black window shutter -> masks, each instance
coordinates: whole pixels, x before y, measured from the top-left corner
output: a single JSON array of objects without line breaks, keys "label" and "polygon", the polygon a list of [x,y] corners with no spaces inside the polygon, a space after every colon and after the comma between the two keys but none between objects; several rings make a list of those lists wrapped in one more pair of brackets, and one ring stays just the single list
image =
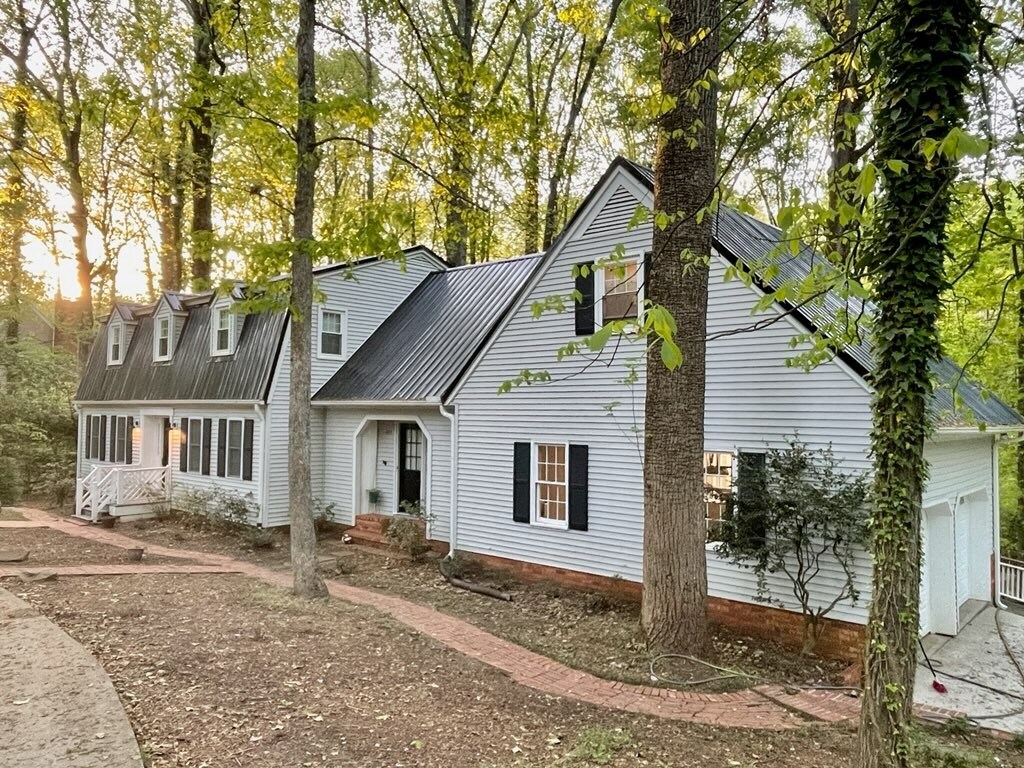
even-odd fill
[{"label": "black window shutter", "polygon": [[125,446],[125,452],[124,463],[128,465],[133,464],[133,446],[132,442],[133,426],[134,417],[130,415],[125,417],[125,430],[124,434]]},{"label": "black window shutter", "polygon": [[188,440],[190,419],[181,419],[181,439],[179,449],[179,463],[180,471],[185,472],[188,470]]},{"label": "black window shutter", "polygon": [[100,416],[100,452],[99,461],[106,461],[107,451],[107,416]]},{"label": "black window shutter", "polygon": [[93,416],[92,415],[86,417],[85,455],[87,459],[97,458],[91,454],[92,449],[92,444],[91,440],[92,436],[92,432]]},{"label": "black window shutter", "polygon": [[587,445],[570,444],[569,448],[568,463],[568,526],[570,530],[588,531],[588,486],[589,464],[589,449]]},{"label": "black window shutter", "polygon": [[218,440],[217,463],[217,477],[225,477],[226,446],[227,432],[227,423],[226,419],[218,419]]},{"label": "black window shutter", "polygon": [[736,537],[751,543],[763,542],[766,536],[766,523],[764,506],[764,495],[766,488],[766,455],[761,452],[739,451],[737,458],[735,485],[735,505],[731,512]]},{"label": "black window shutter", "polygon": [[513,521],[521,523],[530,523],[530,494],[531,460],[532,455],[531,444],[526,442],[515,442],[514,447],[513,488]]},{"label": "black window shutter", "polygon": [[594,333],[595,327],[595,290],[594,267],[593,263],[581,263],[576,266],[579,273],[575,280],[575,288],[579,295],[575,308],[575,335],[589,335]]},{"label": "black window shutter", "polygon": [[254,419],[245,419],[244,423],[243,440],[243,461],[242,480],[252,480],[253,449],[254,431]]},{"label": "black window shutter", "polygon": [[161,466],[166,467],[169,465],[170,433],[171,430],[169,418],[163,418],[163,438]]},{"label": "black window shutter", "polygon": [[211,449],[212,427],[212,419],[206,418],[202,420],[202,454],[201,463],[203,475],[209,475],[211,470]]}]

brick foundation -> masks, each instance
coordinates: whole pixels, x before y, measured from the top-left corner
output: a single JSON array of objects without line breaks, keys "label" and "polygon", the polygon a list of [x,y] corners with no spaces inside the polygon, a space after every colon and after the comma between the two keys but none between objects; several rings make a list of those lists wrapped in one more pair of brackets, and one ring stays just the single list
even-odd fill
[{"label": "brick foundation", "polygon": [[[708,601],[708,617],[715,623],[733,630],[777,641],[798,649],[803,645],[803,620],[800,614],[768,606],[710,597]],[[642,595],[642,585],[636,582],[487,555],[460,552],[461,555],[490,567],[508,571],[527,582],[549,581],[586,591],[593,591],[638,602]],[[848,660],[856,663],[862,656],[864,644],[864,626],[843,621],[824,619],[825,628],[816,646],[816,653],[824,657]]]}]

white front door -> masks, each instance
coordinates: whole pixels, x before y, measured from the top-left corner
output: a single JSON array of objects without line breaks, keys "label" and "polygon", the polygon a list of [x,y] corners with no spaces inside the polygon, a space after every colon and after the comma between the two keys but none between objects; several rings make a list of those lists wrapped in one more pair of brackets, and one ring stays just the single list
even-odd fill
[{"label": "white front door", "polygon": [[169,453],[169,419],[161,415],[143,415],[141,425],[141,436],[140,465],[144,467],[158,467],[167,465]]}]

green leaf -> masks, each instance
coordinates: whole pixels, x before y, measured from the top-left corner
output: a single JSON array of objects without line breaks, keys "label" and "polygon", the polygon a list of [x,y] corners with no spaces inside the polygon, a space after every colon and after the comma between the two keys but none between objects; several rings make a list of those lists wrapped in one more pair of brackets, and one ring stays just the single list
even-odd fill
[{"label": "green leaf", "polygon": [[683,362],[683,357],[681,351],[676,343],[671,338],[663,338],[661,343],[660,352],[661,359],[664,365],[670,370],[676,369]]}]

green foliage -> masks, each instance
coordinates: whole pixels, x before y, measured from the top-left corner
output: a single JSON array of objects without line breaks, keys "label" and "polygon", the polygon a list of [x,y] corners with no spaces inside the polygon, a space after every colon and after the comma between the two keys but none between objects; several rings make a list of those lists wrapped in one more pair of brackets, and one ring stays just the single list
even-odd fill
[{"label": "green foliage", "polygon": [[7,503],[15,502],[24,494],[63,503],[67,500],[73,488],[77,422],[72,403],[78,377],[77,361],[64,351],[43,345],[31,339],[14,342],[0,341],[0,459],[4,460],[6,480],[0,480],[6,487],[0,500]]},{"label": "green foliage", "polygon": [[583,730],[576,739],[573,748],[569,751],[568,756],[587,763],[605,765],[611,762],[617,754],[632,744],[632,736],[627,732],[617,728],[611,729],[600,727],[593,727]]},{"label": "green foliage", "polygon": [[407,555],[415,561],[423,557],[430,549],[426,536],[426,523],[431,519],[419,502],[412,503],[404,500],[400,505],[398,514],[390,519],[384,532],[386,538],[393,547]]},{"label": "green foliage", "polygon": [[252,526],[258,518],[259,509],[252,492],[243,495],[219,488],[211,489],[190,488],[178,496],[175,502],[176,515],[172,515],[184,524],[201,529],[210,528],[231,531],[237,531]]},{"label": "green foliage", "polygon": [[[800,606],[804,620],[804,652],[810,654],[823,628],[822,620],[842,601],[859,599],[855,578],[855,557],[867,544],[864,507],[868,483],[862,473],[844,473],[830,446],[813,451],[794,436],[785,449],[768,449],[763,468],[739,454],[738,487],[727,502],[728,518],[722,525],[718,551],[739,565],[753,569],[758,579],[758,599],[784,606],[781,596],[774,592],[768,576],[782,575]],[[844,575],[839,585],[819,578],[824,564],[838,565]],[[709,494],[722,494],[720,490],[708,488]]]}]

